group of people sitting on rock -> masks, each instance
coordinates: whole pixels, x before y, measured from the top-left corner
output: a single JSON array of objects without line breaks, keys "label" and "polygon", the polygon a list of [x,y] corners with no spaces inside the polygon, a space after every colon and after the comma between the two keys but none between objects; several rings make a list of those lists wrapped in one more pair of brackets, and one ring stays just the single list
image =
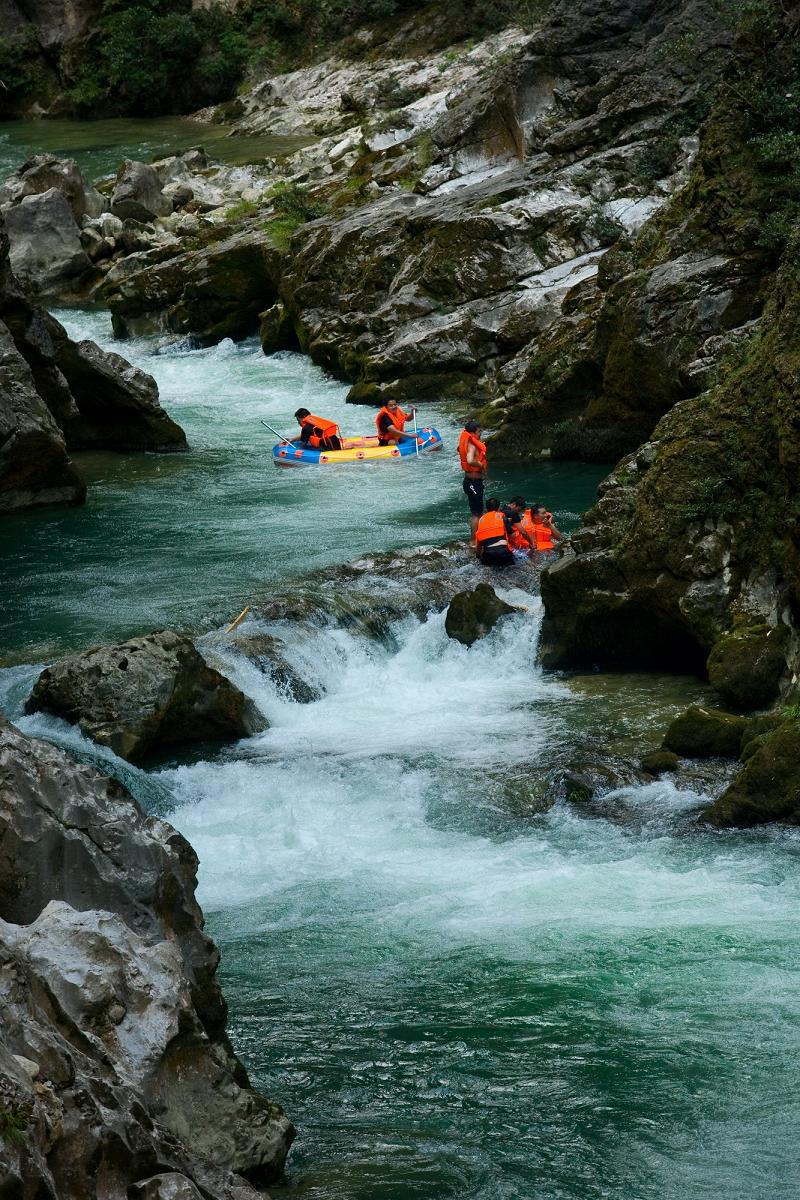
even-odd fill
[{"label": "group of people sitting on rock", "polygon": [[[332,451],[342,450],[341,432],[337,423],[311,413],[305,408],[299,408],[295,413],[295,418],[300,424],[299,441],[303,447]],[[389,399],[376,416],[375,423],[379,445],[384,446],[394,444],[406,438],[416,438],[415,432],[405,432],[405,422],[413,419],[417,409],[412,406],[409,412],[404,412],[399,406],[397,400]]]},{"label": "group of people sitting on rock", "polygon": [[553,551],[563,536],[555,525],[551,514],[543,505],[528,503],[519,495],[504,505],[494,496],[486,500],[484,513],[484,492],[487,467],[487,447],[480,437],[481,430],[475,421],[467,421],[460,436],[458,450],[464,476],[462,485],[469,505],[472,543],[481,562],[486,566],[503,567]]},{"label": "group of people sitting on rock", "polygon": [[479,518],[475,535],[475,550],[483,566],[503,567],[554,551],[563,534],[555,526],[552,514],[542,505],[528,503],[521,497],[515,497],[503,505],[499,499],[491,497],[486,501],[486,512]]}]

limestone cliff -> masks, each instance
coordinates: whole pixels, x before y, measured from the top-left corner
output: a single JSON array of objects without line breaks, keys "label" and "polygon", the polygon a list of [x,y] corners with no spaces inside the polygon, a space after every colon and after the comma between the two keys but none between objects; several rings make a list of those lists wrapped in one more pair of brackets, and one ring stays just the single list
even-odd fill
[{"label": "limestone cliff", "polygon": [[[739,257],[760,287],[728,288],[728,297],[754,295],[753,319],[725,343],[722,356],[702,355],[687,369],[695,394],[678,400],[657,425],[651,439],[619,464],[601,489],[601,498],[563,560],[543,574],[542,586],[548,617],[544,632],[549,662],[604,662],[708,667],[710,677],[727,701],[743,708],[757,707],[792,689],[796,680],[799,606],[800,390],[798,198],[791,179],[796,109],[789,90],[798,70],[797,11],[779,17],[771,8],[775,21],[753,39],[749,56],[731,72],[706,130],[697,169],[663,214],[650,239],[634,244],[633,253],[644,265],[630,277],[615,335],[617,362],[643,355],[635,324],[649,276],[682,260]],[[653,362],[670,346],[659,341]],[[769,34],[769,55],[759,37]]]}]

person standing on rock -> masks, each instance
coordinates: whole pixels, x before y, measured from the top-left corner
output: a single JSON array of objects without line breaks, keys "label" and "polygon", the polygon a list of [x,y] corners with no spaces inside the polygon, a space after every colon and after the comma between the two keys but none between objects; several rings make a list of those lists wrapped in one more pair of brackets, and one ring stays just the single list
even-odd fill
[{"label": "person standing on rock", "polygon": [[471,540],[475,546],[478,526],[484,510],[484,489],[487,466],[486,444],[480,440],[481,429],[476,421],[467,421],[459,438],[458,449],[461,467],[464,474],[462,486],[469,504]]},{"label": "person standing on rock", "polygon": [[300,425],[300,441],[303,447],[333,451],[341,450],[340,430],[337,423],[310,413],[307,408],[299,408],[294,414]]},{"label": "person standing on rock", "polygon": [[404,431],[405,422],[413,417],[416,412],[416,408],[412,407],[409,413],[405,413],[399,406],[397,400],[391,398],[381,409],[375,419],[379,445],[385,446],[409,437],[416,437],[415,433],[408,433]]}]

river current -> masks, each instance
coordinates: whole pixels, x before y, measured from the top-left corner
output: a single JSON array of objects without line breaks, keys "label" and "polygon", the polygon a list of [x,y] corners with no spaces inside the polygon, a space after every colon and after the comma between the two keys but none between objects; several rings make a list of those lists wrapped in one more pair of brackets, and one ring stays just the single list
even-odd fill
[{"label": "river current", "polygon": [[[322,567],[393,547],[443,543],[467,531],[453,447],[457,424],[445,412],[426,412],[445,436],[447,451],[426,461],[329,471],[276,471],[268,461],[272,438],[259,420],[287,430],[298,403],[331,414],[353,431],[371,423],[371,411],[344,406],[345,389],[297,354],[264,358],[255,342],[191,351],[143,340],[114,347],[156,375],[166,409],[186,428],[191,448],[185,456],[78,456],[91,487],[86,508],[22,514],[0,526],[4,647],[0,704],[20,725],[121,773],[145,806],[171,819],[200,855],[199,897],[222,953],[221,980],[231,1008],[230,1037],[257,1085],[283,1104],[300,1130],[284,1190],[319,1200],[646,1200],[788,1200],[800,1185],[794,1135],[798,1117],[798,834],[783,830],[710,834],[691,822],[704,796],[663,782],[623,790],[599,811],[560,801],[544,812],[532,785],[564,746],[655,741],[668,718],[703,691],[697,681],[547,675],[534,665],[541,615],[534,579],[503,594],[528,606],[469,651],[445,637],[442,613],[400,619],[383,640],[338,624],[278,625],[290,662],[323,693],[315,703],[298,705],[225,642],[218,628],[248,602],[298,577],[301,592]],[[22,701],[42,662],[60,652],[166,625],[192,630],[269,717],[269,730],[228,750],[166,762],[147,772],[121,765],[54,718],[21,716]],[[592,499],[598,469],[556,465],[498,475],[500,491],[535,489],[569,530]],[[71,334],[112,344],[106,314],[61,313]]]}]

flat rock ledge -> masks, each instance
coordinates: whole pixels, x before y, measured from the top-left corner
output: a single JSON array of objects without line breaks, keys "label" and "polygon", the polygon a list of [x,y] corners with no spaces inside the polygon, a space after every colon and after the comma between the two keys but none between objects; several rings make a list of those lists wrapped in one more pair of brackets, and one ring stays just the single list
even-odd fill
[{"label": "flat rock ledge", "polygon": [[73,760],[60,749],[28,737],[0,717],[0,1173],[3,1195],[28,1200],[48,1195],[64,1200],[136,1197],[147,1200],[257,1200],[258,1189],[280,1176],[295,1130],[280,1107],[253,1090],[225,1035],[226,1007],[215,977],[219,954],[203,930],[203,917],[195,899],[197,859],[190,845],[167,823],[148,817],[120,784]]},{"label": "flat rock ledge", "polygon": [[131,762],[139,762],[159,747],[201,741],[219,741],[248,737],[266,728],[266,723],[252,702],[231,682],[207,664],[189,639],[167,629],[111,646],[98,647],[66,657],[42,672],[26,704],[26,712],[46,711],[79,725],[84,734]]}]

